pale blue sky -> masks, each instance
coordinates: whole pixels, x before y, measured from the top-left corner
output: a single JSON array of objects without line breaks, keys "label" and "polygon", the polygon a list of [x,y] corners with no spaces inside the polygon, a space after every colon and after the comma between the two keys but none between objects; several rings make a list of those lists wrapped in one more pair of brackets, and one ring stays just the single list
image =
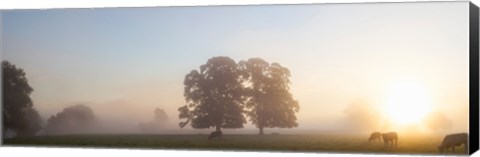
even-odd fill
[{"label": "pale blue sky", "polygon": [[[59,111],[64,107],[74,102],[86,102],[103,114],[113,107],[119,111],[109,117],[127,117],[132,123],[150,118],[155,107],[164,108],[177,123],[177,108],[184,104],[183,93],[183,78],[191,70],[196,69],[210,58],[221,55],[228,56],[237,61],[259,56],[270,62],[278,62],[291,70],[293,96],[300,102],[301,108],[298,118],[301,128],[336,128],[335,124],[345,116],[343,111],[348,104],[358,99],[365,99],[377,106],[382,106],[385,88],[396,78],[413,77],[424,84],[435,103],[436,109],[450,112],[447,116],[457,121],[464,121],[468,106],[468,2],[443,2],[438,3],[390,3],[258,6],[173,7],[145,8],[24,10],[3,11],[3,57],[26,70],[30,82],[35,90],[32,96],[42,116],[47,117]],[[467,124],[459,123],[459,128],[465,128]],[[452,103],[463,107],[452,108]]]}]

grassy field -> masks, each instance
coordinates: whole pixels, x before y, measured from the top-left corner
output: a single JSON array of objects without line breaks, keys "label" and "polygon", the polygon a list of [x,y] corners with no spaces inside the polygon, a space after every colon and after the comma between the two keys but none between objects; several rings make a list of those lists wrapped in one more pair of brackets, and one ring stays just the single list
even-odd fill
[{"label": "grassy field", "polygon": [[[365,153],[400,154],[439,154],[437,147],[441,142],[442,136],[411,136],[407,137],[399,135],[398,147],[385,147],[383,142],[378,141],[372,142],[368,142],[368,136],[346,135],[332,135],[328,134],[314,135],[247,135],[243,134],[233,135],[225,134],[222,139],[207,141],[207,135],[197,134],[195,135],[74,135],[52,136],[41,136],[25,138],[16,138],[4,140],[4,144],[8,145],[51,146],[90,147],[115,148],[145,148],[168,149],[187,149],[224,150],[270,151],[307,152],[329,152],[352,153],[350,152]],[[457,147],[455,153],[450,154],[463,154],[464,147]]]}]

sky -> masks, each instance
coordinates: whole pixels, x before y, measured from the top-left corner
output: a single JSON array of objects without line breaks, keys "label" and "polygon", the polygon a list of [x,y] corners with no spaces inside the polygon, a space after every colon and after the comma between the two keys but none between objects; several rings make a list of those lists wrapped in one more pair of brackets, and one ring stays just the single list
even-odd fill
[{"label": "sky", "polygon": [[[342,130],[348,119],[347,108],[357,102],[365,102],[387,117],[394,117],[400,101],[407,103],[404,108],[425,108],[422,115],[432,112],[442,112],[454,125],[449,131],[468,131],[468,2],[382,3],[301,5],[224,6],[79,9],[22,10],[2,10],[2,57],[25,70],[30,84],[35,89],[31,96],[36,108],[45,119],[71,105],[80,103],[89,105],[112,130],[130,132],[137,130],[138,123],[152,120],[155,107],[166,110],[172,128],[178,128],[178,108],[186,103],[183,94],[183,80],[186,74],[202,65],[210,58],[217,56],[227,56],[238,61],[258,56],[269,62],[278,62],[291,70],[291,92],[300,105],[300,110],[297,116],[299,125],[298,129]],[[405,97],[405,91],[423,91]],[[420,99],[429,107],[418,107]],[[400,115],[411,113],[407,111],[399,111]],[[255,128],[248,123],[245,128]]]}]

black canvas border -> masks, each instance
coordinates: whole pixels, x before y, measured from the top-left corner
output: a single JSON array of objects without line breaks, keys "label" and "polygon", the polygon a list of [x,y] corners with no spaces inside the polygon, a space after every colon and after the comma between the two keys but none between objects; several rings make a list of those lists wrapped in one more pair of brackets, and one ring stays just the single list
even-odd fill
[{"label": "black canvas border", "polygon": [[470,106],[469,111],[469,135],[470,133],[469,142],[469,153],[472,154],[479,149],[479,110],[479,50],[479,8],[471,2],[469,4],[469,64],[469,102]]}]

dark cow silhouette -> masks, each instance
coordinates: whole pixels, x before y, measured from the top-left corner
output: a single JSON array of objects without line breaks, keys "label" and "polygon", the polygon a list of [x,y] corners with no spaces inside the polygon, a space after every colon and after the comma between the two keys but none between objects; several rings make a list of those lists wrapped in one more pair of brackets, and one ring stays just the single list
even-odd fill
[{"label": "dark cow silhouette", "polygon": [[461,146],[462,144],[465,146],[465,150],[463,151],[467,152],[468,150],[468,134],[466,133],[458,133],[454,134],[449,134],[445,136],[440,146],[438,146],[439,152],[447,152],[450,147],[452,150],[452,152],[455,152],[455,147],[457,146]]},{"label": "dark cow silhouette", "polygon": [[382,134],[379,132],[375,132],[371,133],[371,134],[369,138],[369,142],[373,141],[371,140],[376,140],[380,141],[382,137]]},{"label": "dark cow silhouette", "polygon": [[222,135],[222,131],[215,131],[211,132],[208,138],[208,140],[212,140],[212,139],[216,138],[220,139],[221,138],[223,134]]},{"label": "dark cow silhouette", "polygon": [[383,133],[382,135],[384,142],[385,146],[393,146],[393,145],[397,146],[398,136],[396,132],[390,132],[386,133]]}]

